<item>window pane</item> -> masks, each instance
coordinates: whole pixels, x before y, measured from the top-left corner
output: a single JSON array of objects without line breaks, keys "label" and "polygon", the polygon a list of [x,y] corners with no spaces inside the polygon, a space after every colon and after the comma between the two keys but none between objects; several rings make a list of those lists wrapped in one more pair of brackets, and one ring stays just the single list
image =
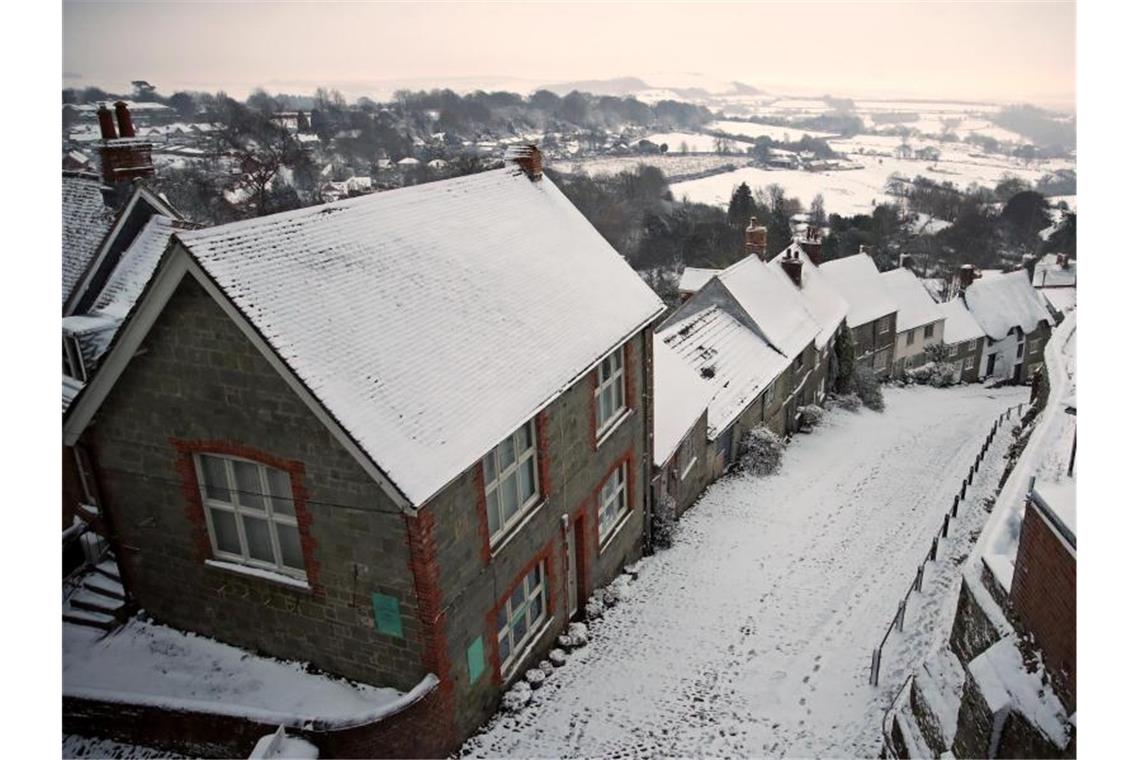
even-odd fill
[{"label": "window pane", "polygon": [[269,531],[269,524],[267,520],[245,515],[243,519],[248,549],[250,558],[276,564]]},{"label": "window pane", "polygon": [[515,460],[516,455],[515,450],[513,436],[504,440],[499,446],[499,462],[500,472],[510,466]]},{"label": "window pane", "polygon": [[500,662],[506,662],[510,655],[510,645],[509,636],[505,632],[499,642],[499,650]]},{"label": "window pane", "polygon": [[272,508],[274,513],[278,515],[295,516],[292,498],[290,478],[287,472],[267,467],[267,477],[269,485],[269,491],[272,497]]},{"label": "window pane", "polygon": [[501,525],[500,511],[498,497],[498,489],[493,489],[487,494],[486,507],[489,531],[492,536],[499,532]]},{"label": "window pane", "polygon": [[202,456],[200,460],[203,467],[203,477],[205,484],[207,498],[230,502],[229,488],[227,479],[225,461],[216,457]]},{"label": "window pane", "polygon": [[286,566],[303,570],[305,566],[299,538],[299,532],[297,527],[277,524],[276,528],[282,557],[282,563]]},{"label": "window pane", "polygon": [[531,624],[533,625],[542,619],[543,611],[541,594],[531,600],[530,607],[530,616]]},{"label": "window pane", "polygon": [[501,632],[506,628],[507,624],[506,608],[504,604],[498,611],[497,618],[497,630]]},{"label": "window pane", "polygon": [[530,585],[528,591],[532,591],[540,586],[542,581],[542,566],[540,562],[530,574],[529,573]]},{"label": "window pane", "polygon": [[519,506],[516,482],[516,473],[512,472],[504,481],[499,489],[502,502],[502,513],[504,521],[509,520],[517,511]]},{"label": "window pane", "polygon": [[485,487],[493,483],[497,475],[494,458],[494,450],[484,457],[483,462],[483,474]]},{"label": "window pane", "polygon": [[533,430],[533,423],[528,423],[522,427],[523,436],[525,443],[525,448],[529,448],[534,445]]},{"label": "window pane", "polygon": [[235,517],[233,513],[221,510],[208,509],[213,527],[215,539],[218,550],[229,553],[241,555],[241,549]]},{"label": "window pane", "polygon": [[535,457],[531,456],[520,466],[519,473],[519,481],[520,499],[524,503],[532,497],[536,492],[534,468],[535,468]]},{"label": "window pane", "polygon": [[247,507],[264,510],[264,502],[259,495],[262,490],[260,481],[258,465],[252,463],[233,460],[233,464],[238,503]]},{"label": "window pane", "polygon": [[525,599],[525,592],[522,584],[520,583],[512,592],[510,601],[511,605],[512,615],[513,616],[524,607]]},{"label": "window pane", "polygon": [[600,366],[601,372],[601,379],[603,383],[610,378],[612,373],[608,356],[605,360],[603,360]]},{"label": "window pane", "polygon": [[[516,645],[523,640],[526,635],[528,627],[527,622],[526,615],[522,614],[513,622],[512,631]],[[525,613],[525,607],[522,611]]]}]

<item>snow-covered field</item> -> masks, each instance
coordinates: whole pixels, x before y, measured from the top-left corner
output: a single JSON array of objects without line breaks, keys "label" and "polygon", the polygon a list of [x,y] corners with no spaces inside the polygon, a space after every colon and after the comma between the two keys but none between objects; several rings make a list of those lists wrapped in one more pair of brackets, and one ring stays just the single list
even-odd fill
[{"label": "snow-covered field", "polygon": [[[878,644],[993,420],[1010,405],[1027,399],[1026,389],[986,390],[977,385],[952,389],[885,389],[885,413],[831,411],[818,431],[797,437],[788,449],[782,471],[768,478],[729,477],[715,483],[681,521],[677,545],[645,561],[627,599],[607,613],[585,648],[574,653],[518,716],[499,716],[465,746],[464,753],[482,756],[589,756],[652,757],[664,755],[877,756],[882,710],[923,648],[906,646],[908,639],[889,645],[879,688],[867,685],[871,650]],[[993,464],[981,473],[972,491],[992,491],[1000,468]],[[941,609],[957,587],[945,581],[924,602]],[[916,620],[933,627],[937,615],[916,610]]]},{"label": "snow-covered field", "polygon": [[749,159],[742,155],[718,155],[714,154],[678,155],[670,153],[662,155],[615,157],[595,157],[577,160],[559,160],[550,163],[550,168],[556,171],[569,173],[581,172],[591,176],[618,173],[629,170],[635,170],[641,163],[661,169],[667,178],[696,174],[728,165],[738,167],[746,165]]},{"label": "snow-covered field", "polygon": [[672,132],[668,133],[657,133],[648,135],[645,139],[656,144],[667,144],[669,153],[716,153],[718,143],[723,141],[731,152],[746,153],[752,148],[752,144],[744,141],[720,138],[705,133]]},{"label": "snow-covered field", "polygon": [[804,136],[811,137],[825,137],[832,136],[827,133],[782,126],[767,124],[760,124],[748,121],[723,120],[712,122],[706,125],[706,129],[711,132],[719,132],[730,135],[741,135],[754,138],[768,137],[776,141],[797,142]]}]

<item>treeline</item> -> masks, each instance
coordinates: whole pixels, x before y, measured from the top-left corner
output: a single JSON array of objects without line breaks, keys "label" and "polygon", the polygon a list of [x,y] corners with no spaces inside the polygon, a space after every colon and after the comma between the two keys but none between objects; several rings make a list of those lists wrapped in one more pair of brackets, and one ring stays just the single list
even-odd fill
[{"label": "treeline", "polygon": [[1045,151],[1058,150],[1068,151],[1076,148],[1076,128],[1075,119],[1058,119],[1056,114],[1031,105],[1016,105],[1003,108],[992,119],[995,124],[1024,136]]}]

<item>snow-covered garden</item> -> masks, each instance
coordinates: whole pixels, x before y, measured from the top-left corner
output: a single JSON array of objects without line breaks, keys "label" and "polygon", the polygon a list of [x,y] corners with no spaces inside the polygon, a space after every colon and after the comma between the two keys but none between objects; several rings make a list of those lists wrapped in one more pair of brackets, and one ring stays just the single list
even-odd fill
[{"label": "snow-covered garden", "polygon": [[[588,644],[568,650],[565,666],[553,669],[517,712],[502,713],[465,745],[464,753],[487,756],[719,754],[723,755],[877,755],[883,711],[908,669],[914,667],[953,603],[953,583],[932,583],[904,632],[887,648],[879,687],[868,686],[869,656],[882,637],[994,420],[1010,406],[1028,399],[1025,388],[986,389],[976,385],[944,389],[921,387],[884,389],[885,412],[829,410],[812,435],[797,436],[784,452],[782,467],[770,477],[730,476],[715,482],[681,522],[671,548],[641,562],[636,582],[623,581],[622,599],[590,623]],[[978,472],[969,509],[982,509],[982,496],[995,490],[1004,446],[992,446],[990,465]],[[968,552],[969,531],[963,531],[951,546]]]}]

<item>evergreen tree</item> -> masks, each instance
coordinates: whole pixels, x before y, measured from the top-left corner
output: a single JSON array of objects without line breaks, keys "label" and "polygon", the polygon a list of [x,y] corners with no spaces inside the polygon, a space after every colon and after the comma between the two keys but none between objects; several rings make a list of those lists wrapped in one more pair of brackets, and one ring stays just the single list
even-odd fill
[{"label": "evergreen tree", "polygon": [[758,209],[756,202],[753,197],[752,192],[747,183],[742,183],[733,192],[728,209],[728,218],[729,224],[738,229],[742,230],[747,227],[751,218],[757,215]]}]

